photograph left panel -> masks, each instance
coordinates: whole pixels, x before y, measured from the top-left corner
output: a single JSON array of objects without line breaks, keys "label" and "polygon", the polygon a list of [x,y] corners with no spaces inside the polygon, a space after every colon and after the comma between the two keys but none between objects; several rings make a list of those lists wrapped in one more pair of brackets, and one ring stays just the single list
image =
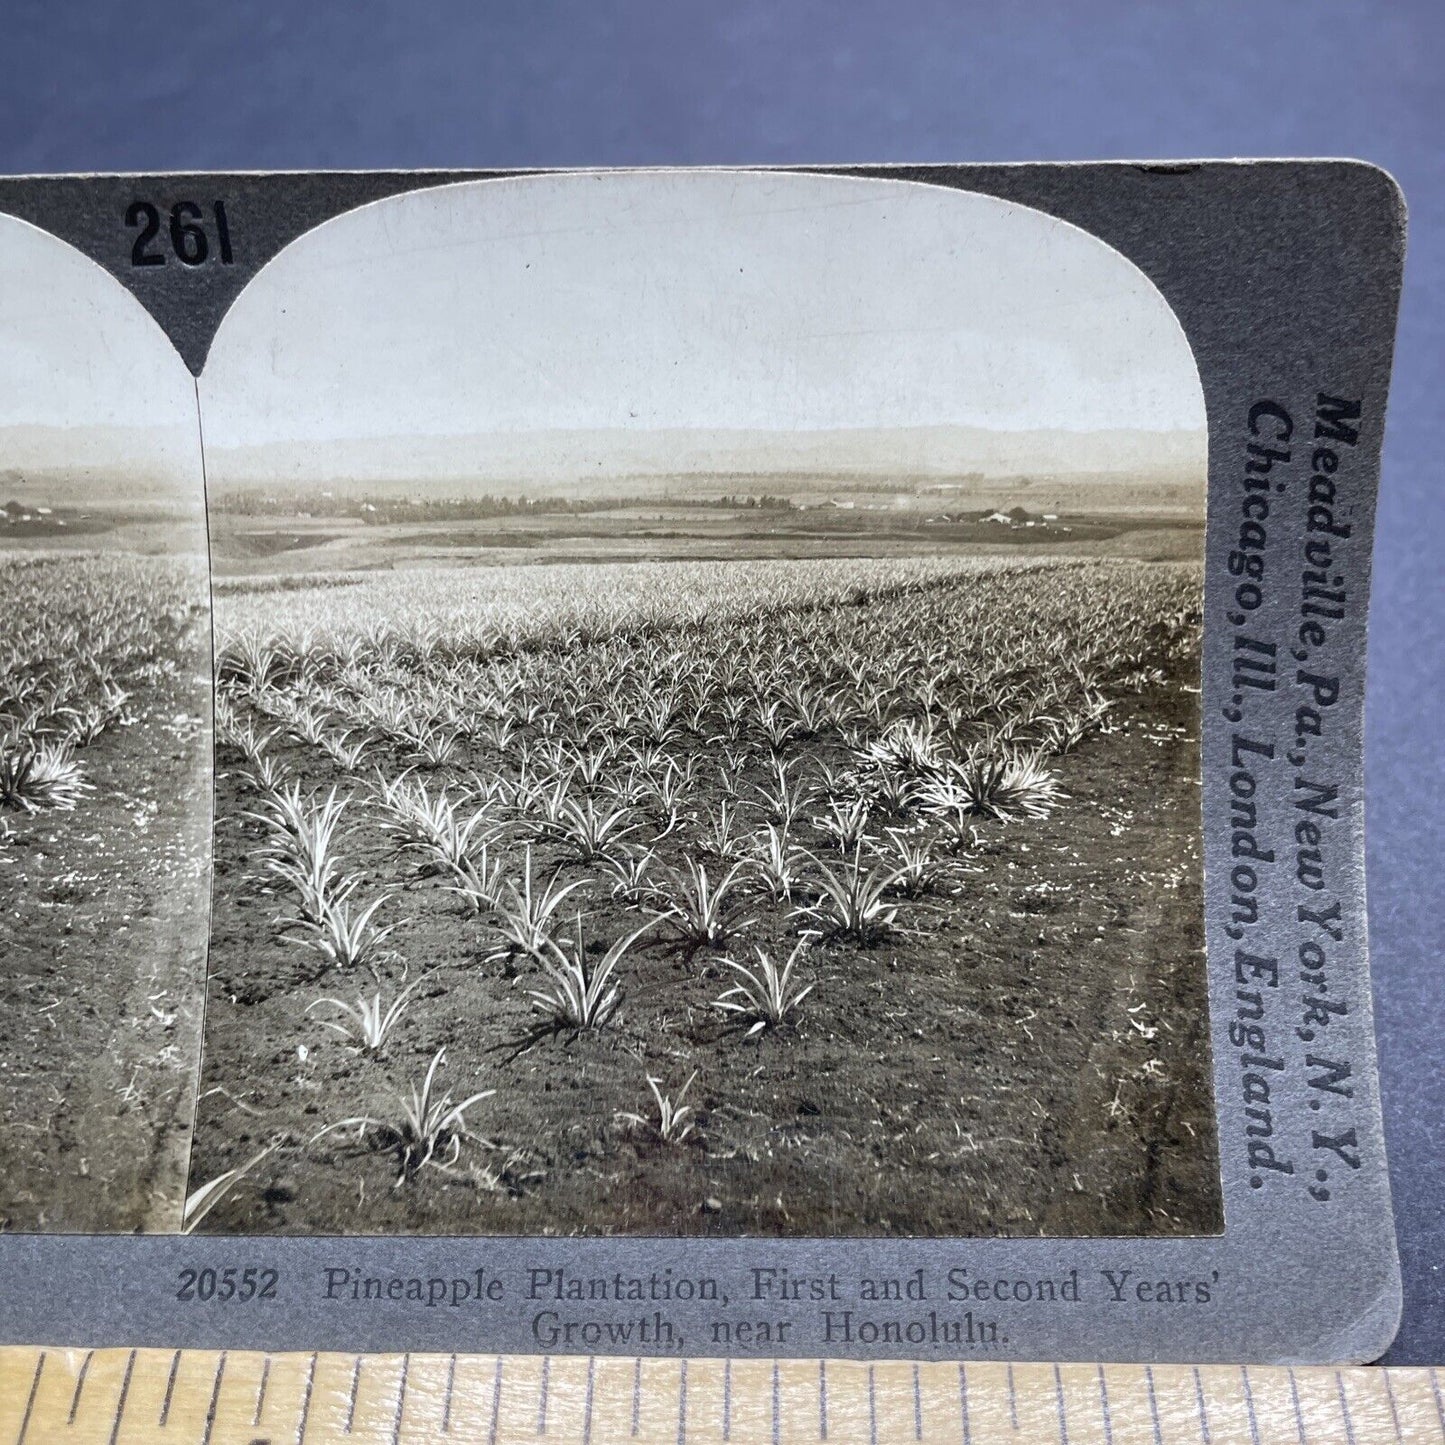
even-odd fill
[{"label": "photograph left panel", "polygon": [[58,240],[18,220],[0,216],[0,941],[0,1229],[11,1232],[174,1232],[182,1228],[204,996],[211,796],[210,614],[203,473],[194,382],[167,338],[138,302],[101,268]]}]

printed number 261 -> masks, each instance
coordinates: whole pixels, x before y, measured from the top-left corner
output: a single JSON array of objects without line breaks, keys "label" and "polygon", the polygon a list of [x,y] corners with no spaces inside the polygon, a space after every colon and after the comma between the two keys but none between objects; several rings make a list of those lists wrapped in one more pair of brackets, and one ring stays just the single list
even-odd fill
[{"label": "printed number 261", "polygon": [[[222,264],[231,264],[233,257],[229,229],[224,203],[218,200],[211,205],[209,218],[199,204],[183,199],[170,208],[167,228],[170,252],[186,266],[199,267],[213,254],[210,233],[215,237],[214,253]],[[131,203],[125,214],[126,227],[139,230],[131,250],[131,265],[139,267],[160,266],[166,264],[167,256],[161,234],[163,222],[159,209],[150,201],[136,200]]]}]

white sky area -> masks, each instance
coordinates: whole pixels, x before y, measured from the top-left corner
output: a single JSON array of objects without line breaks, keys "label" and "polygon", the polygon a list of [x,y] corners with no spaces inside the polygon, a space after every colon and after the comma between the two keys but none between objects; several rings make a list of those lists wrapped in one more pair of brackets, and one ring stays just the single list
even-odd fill
[{"label": "white sky area", "polygon": [[277,472],[294,479],[335,477],[366,439],[491,436],[510,457],[519,433],[627,432],[626,466],[637,463],[639,434],[685,430],[771,432],[959,427],[1098,430],[1203,431],[1203,397],[1190,349],[1169,307],[1141,272],[1093,236],[1038,212],[974,194],[909,183],[799,175],[633,172],[475,182],[383,200],[330,222],[292,244],[251,282],[219,329],[200,385],[208,449],[286,445]]},{"label": "white sky area", "polygon": [[0,471],[45,474],[50,496],[70,501],[59,489],[67,473],[92,490],[104,478],[115,481],[119,494],[129,485],[143,487],[148,497],[171,489],[199,503],[202,491],[194,382],[167,337],[134,297],[100,267],[65,244],[22,221],[0,215]]}]

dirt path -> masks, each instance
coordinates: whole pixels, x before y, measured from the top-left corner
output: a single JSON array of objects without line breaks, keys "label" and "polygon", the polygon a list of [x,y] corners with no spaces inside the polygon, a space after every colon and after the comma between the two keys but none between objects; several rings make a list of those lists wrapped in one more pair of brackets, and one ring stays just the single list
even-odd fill
[{"label": "dirt path", "polygon": [[208,872],[210,749],[197,705],[209,690],[208,640],[194,628],[179,673],[131,702],[132,724],[110,730],[81,755],[94,790],[74,812],[8,816],[15,836],[0,850],[0,911],[6,931],[0,986],[0,1219],[7,1230],[126,1232],[176,1230],[184,1197],[200,1042]]}]

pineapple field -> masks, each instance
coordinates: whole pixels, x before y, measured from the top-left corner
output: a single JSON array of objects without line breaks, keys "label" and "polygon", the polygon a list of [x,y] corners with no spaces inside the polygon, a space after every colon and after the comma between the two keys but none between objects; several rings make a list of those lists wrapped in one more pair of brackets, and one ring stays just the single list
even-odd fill
[{"label": "pineapple field", "polygon": [[1175,1235],[1217,1231],[1221,1223],[1207,1037],[1198,777],[1200,576],[1198,563],[1017,555],[410,567],[309,577],[236,577],[215,582],[217,771],[209,989],[186,1227],[217,1232],[817,1235]]},{"label": "pineapple field", "polygon": [[0,817],[0,1152],[0,1226],[8,1230],[165,1230],[180,1224],[196,1083],[204,983],[211,784],[209,614],[205,561],[125,554],[15,549],[0,553]]}]

